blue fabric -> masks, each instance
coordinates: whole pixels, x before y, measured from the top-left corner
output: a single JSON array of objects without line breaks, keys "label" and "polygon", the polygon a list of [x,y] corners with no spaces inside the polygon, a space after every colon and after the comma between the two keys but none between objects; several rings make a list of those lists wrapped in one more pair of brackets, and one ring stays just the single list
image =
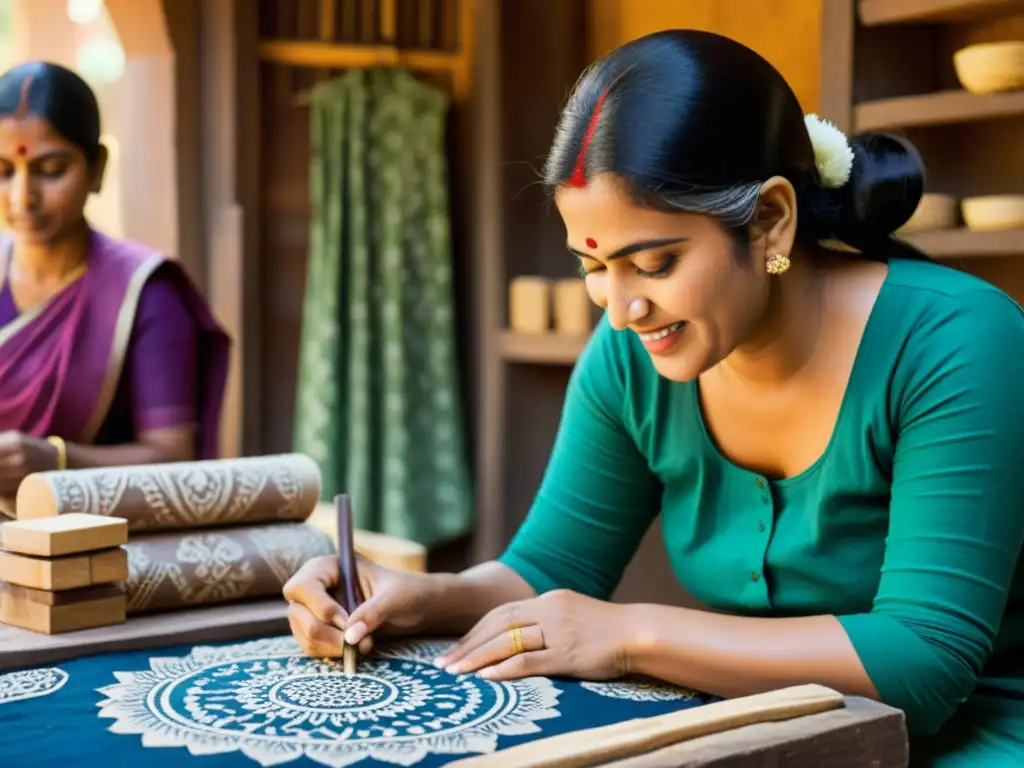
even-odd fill
[{"label": "blue fabric", "polygon": [[357,676],[343,676],[338,662],[304,658],[291,637],[272,637],[248,642],[203,646],[176,646],[155,650],[97,655],[51,666],[0,674],[0,765],[63,765],[230,766],[257,765],[385,767],[399,765],[440,766],[460,757],[489,752],[539,738],[702,705],[713,699],[680,689],[637,681],[595,683],[538,678],[494,684],[472,675],[453,677],[430,663],[450,642],[422,641],[387,646],[361,664]]}]

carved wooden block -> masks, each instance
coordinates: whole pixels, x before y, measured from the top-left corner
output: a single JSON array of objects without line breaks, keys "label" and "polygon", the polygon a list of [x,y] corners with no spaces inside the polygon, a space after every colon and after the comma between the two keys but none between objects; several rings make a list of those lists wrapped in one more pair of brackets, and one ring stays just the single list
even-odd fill
[{"label": "carved wooden block", "polygon": [[42,590],[61,591],[117,582],[128,578],[129,572],[127,551],[119,547],[91,553],[53,558],[42,558],[0,551],[0,582]]},{"label": "carved wooden block", "polygon": [[126,519],[79,513],[74,513],[53,517],[4,523],[0,528],[0,548],[10,552],[39,557],[52,557],[90,552],[118,547],[126,543],[128,539],[128,528]]},{"label": "carved wooden block", "polygon": [[43,634],[56,634],[124,623],[126,619],[126,597],[124,588],[120,586],[103,586],[56,592],[33,589],[9,584],[0,584],[0,622]]}]

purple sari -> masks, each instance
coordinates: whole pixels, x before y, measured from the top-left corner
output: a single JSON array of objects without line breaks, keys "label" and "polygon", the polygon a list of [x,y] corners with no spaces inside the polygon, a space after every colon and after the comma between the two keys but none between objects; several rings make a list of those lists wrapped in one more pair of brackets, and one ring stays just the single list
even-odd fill
[{"label": "purple sari", "polygon": [[[114,239],[93,230],[88,267],[85,274],[41,306],[21,314],[0,327],[0,430],[16,430],[37,437],[56,435],[80,444],[95,444],[118,397],[126,391],[122,383],[144,290],[158,272],[161,285],[174,293],[195,332],[194,390],[195,400],[194,421],[197,429],[196,458],[203,459],[217,457],[220,413],[228,374],[230,341],[209,310],[203,298],[178,263],[138,244]],[[4,246],[0,271],[6,272],[11,248]]]}]

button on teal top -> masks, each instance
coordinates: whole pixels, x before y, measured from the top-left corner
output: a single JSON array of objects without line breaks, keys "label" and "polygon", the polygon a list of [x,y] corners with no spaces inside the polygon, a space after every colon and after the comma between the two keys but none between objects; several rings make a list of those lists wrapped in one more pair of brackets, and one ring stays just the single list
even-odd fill
[{"label": "button on teal top", "polygon": [[893,261],[866,327],[830,443],[817,462],[800,475],[775,482],[732,464],[718,452],[704,426],[695,383],[672,382],[659,377],[635,334],[600,324],[573,372],[552,457],[530,515],[501,559],[540,592],[562,587],[602,598],[610,595],[658,510],[674,574],[689,592],[713,609],[751,616],[837,615],[883,701],[906,712],[914,758],[945,766],[1024,765],[1024,571],[1014,576],[1024,535],[1024,314],[1013,300],[990,285],[958,271],[928,262]]}]

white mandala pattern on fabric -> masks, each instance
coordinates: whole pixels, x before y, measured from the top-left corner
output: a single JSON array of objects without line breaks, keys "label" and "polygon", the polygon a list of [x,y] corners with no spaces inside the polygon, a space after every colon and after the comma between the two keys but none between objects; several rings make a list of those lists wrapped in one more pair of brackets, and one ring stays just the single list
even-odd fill
[{"label": "white mandala pattern on fabric", "polygon": [[193,756],[240,752],[263,766],[279,765],[303,757],[332,768],[343,768],[367,758],[409,767],[432,754],[454,755],[495,752],[498,737],[539,733],[537,721],[561,716],[556,707],[560,692],[548,679],[538,678],[496,683],[474,676],[454,676],[432,666],[433,659],[452,646],[448,643],[420,642],[391,646],[360,662],[358,674],[345,676],[339,662],[306,658],[290,636],[221,647],[198,646],[183,658],[152,658],[149,671],[115,673],[118,683],[99,689],[105,697],[98,716],[114,720],[109,730],[115,733],[141,735],[144,747],[185,747]]},{"label": "white mandala pattern on fabric", "polygon": [[588,691],[605,697],[636,702],[661,702],[683,700],[691,700],[699,695],[697,692],[657,681],[627,678],[622,680],[608,681],[585,681],[581,683],[581,687]]},{"label": "white mandala pattern on fabric", "polygon": [[70,676],[63,670],[58,668],[38,668],[4,674],[0,674],[0,705],[48,695],[57,691],[65,685]]}]

